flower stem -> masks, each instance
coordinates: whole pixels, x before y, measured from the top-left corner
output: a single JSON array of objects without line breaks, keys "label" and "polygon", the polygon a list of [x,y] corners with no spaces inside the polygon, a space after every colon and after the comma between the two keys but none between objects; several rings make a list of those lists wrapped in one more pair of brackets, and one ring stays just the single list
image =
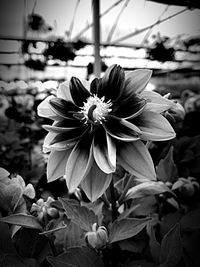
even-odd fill
[{"label": "flower stem", "polygon": [[[112,210],[112,222],[113,222],[117,219],[118,211],[117,212],[116,198],[115,193],[114,182],[112,178],[110,185],[111,204]],[[118,267],[118,256],[117,258],[118,252],[118,245],[115,243],[112,244],[111,259],[111,263],[112,261],[111,266],[114,267]]]},{"label": "flower stem", "polygon": [[52,239],[52,236],[48,236],[48,239],[50,247],[52,251],[53,256],[57,256],[58,255],[56,249],[55,245]]},{"label": "flower stem", "polygon": [[111,198],[112,214],[112,221],[115,221],[117,218],[118,211],[117,210],[116,200],[115,191],[113,179],[112,178],[110,185],[110,192]]}]

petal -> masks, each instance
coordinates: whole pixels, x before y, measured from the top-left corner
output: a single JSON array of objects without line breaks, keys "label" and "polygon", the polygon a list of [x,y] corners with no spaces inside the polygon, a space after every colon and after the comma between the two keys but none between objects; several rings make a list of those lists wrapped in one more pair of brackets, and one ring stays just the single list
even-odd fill
[{"label": "petal", "polygon": [[67,118],[69,119],[62,120],[55,122],[51,125],[43,125],[43,128],[47,130],[48,131],[56,133],[59,133],[66,132],[75,128],[83,126],[81,125],[83,124],[79,121],[75,119]]},{"label": "petal", "polygon": [[140,142],[140,140],[134,142],[128,143],[122,143],[117,147],[118,159],[120,165],[127,171],[137,177],[142,179],[155,180],[156,180],[156,176],[153,162],[150,154],[148,150],[141,140]]},{"label": "petal", "polygon": [[89,199],[93,202],[99,198],[106,190],[108,187],[110,183],[112,178],[112,174],[107,174],[103,172],[102,171],[97,165],[95,162],[94,162],[89,172],[82,182],[81,185],[81,186],[83,190],[86,194]]},{"label": "petal", "polygon": [[87,129],[85,125],[81,127],[71,128],[73,129],[68,129],[68,130],[64,132],[58,133],[55,137],[51,142],[50,145],[52,145],[56,143],[59,143],[65,141],[70,142],[78,140],[83,134]]},{"label": "petal", "polygon": [[175,107],[175,103],[172,101],[163,97],[159,94],[155,92],[151,91],[143,91],[141,94],[141,96],[147,100],[147,105],[145,106],[145,110],[154,111],[154,112],[161,113],[173,107]]},{"label": "petal", "polygon": [[71,95],[75,104],[78,106],[82,107],[84,102],[86,102],[87,98],[90,96],[90,92],[87,90],[79,79],[75,77],[72,77],[70,81],[70,89]]},{"label": "petal", "polygon": [[116,103],[114,106],[112,111],[114,115],[118,117],[128,119],[126,118],[134,117],[141,113],[144,108],[146,104],[146,100],[142,98],[141,98],[136,94],[132,94],[131,96],[126,98],[122,101],[120,103]]},{"label": "petal", "polygon": [[123,92],[123,97],[126,96],[126,97],[131,95],[135,93],[140,93],[144,90],[150,79],[152,74],[152,71],[147,69],[139,69],[129,72],[125,73],[125,88]]},{"label": "petal", "polygon": [[106,133],[107,145],[108,156],[108,160],[111,166],[113,166],[114,169],[116,169],[116,146],[114,141],[113,138]]},{"label": "petal", "polygon": [[59,118],[54,111],[50,108],[50,103],[48,102],[56,97],[53,96],[49,96],[46,98],[38,105],[37,110],[38,115],[41,117],[49,118],[50,119],[55,120]]},{"label": "petal", "polygon": [[99,86],[97,95],[100,97],[106,96],[105,97],[105,101],[112,100],[110,101],[115,101],[121,96],[125,83],[125,74],[123,69],[118,65],[114,65],[112,66],[106,70],[104,77],[102,78],[101,83]]},{"label": "petal", "polygon": [[58,151],[52,151],[49,156],[47,164],[47,178],[48,182],[52,182],[52,181],[56,180],[61,177],[64,176],[65,172],[66,166],[67,161],[71,152],[71,151],[69,148],[68,150]]},{"label": "petal", "polygon": [[70,90],[69,85],[69,81],[66,81],[61,84],[60,85],[56,93],[57,97],[60,98],[61,98],[68,101],[73,101]]},{"label": "petal", "polygon": [[66,181],[68,188],[69,192],[73,192],[79,185],[81,182],[86,176],[90,170],[94,161],[91,144],[92,142],[92,136],[88,136],[86,137],[81,139],[76,145],[73,149],[67,162],[65,175],[66,177]]},{"label": "petal", "polygon": [[97,95],[99,86],[101,81],[101,79],[96,78],[92,80],[90,88],[90,92],[93,94]]},{"label": "petal", "polygon": [[159,141],[163,141],[172,139],[175,137],[175,133],[172,127],[166,118],[165,118],[160,114],[153,112],[149,111],[145,111],[137,117],[130,121],[133,123],[137,125],[141,131],[142,133],[140,138],[144,140]]},{"label": "petal", "polygon": [[73,112],[78,112],[79,110],[79,108],[74,105],[73,102],[67,101],[63,99],[59,98],[54,98],[49,101],[50,105],[50,108],[59,116],[65,118],[73,117]]},{"label": "petal", "polygon": [[[116,148],[114,144],[110,142],[109,145],[108,145],[106,135],[107,135],[105,131],[103,130],[98,130],[100,131],[96,131],[95,136],[93,142],[93,152],[94,158],[99,168],[104,172],[108,174],[114,172],[116,167]],[[109,146],[109,151],[108,153],[108,148]],[[112,161],[113,165],[111,163]],[[109,158],[110,156],[110,160]],[[115,163],[114,161],[115,159]]]},{"label": "petal", "polygon": [[43,152],[46,153],[50,152],[51,151],[61,151],[66,150],[72,147],[75,143],[75,141],[73,142],[74,141],[69,142],[69,140],[67,141],[65,141],[53,144],[52,146],[51,143],[52,141],[56,136],[58,134],[49,132],[46,136],[43,143]]},{"label": "petal", "polygon": [[108,116],[108,121],[105,121],[103,126],[108,134],[116,139],[123,141],[131,141],[138,140],[139,138],[140,132],[141,134],[140,129],[131,123],[125,120],[116,118],[117,117],[112,116]]}]

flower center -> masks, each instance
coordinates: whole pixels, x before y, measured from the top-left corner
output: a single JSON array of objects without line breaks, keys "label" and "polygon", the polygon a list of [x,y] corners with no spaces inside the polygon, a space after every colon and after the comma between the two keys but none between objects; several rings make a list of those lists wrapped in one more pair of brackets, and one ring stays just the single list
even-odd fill
[{"label": "flower center", "polygon": [[88,97],[87,102],[84,102],[84,106],[80,109],[83,109],[80,111],[84,116],[85,121],[86,119],[86,123],[90,122],[94,124],[102,124],[102,121],[106,119],[107,114],[113,109],[109,108],[113,105],[112,104],[110,100],[106,102],[104,101],[105,99],[105,97],[99,98],[95,95],[91,95],[93,96]]}]

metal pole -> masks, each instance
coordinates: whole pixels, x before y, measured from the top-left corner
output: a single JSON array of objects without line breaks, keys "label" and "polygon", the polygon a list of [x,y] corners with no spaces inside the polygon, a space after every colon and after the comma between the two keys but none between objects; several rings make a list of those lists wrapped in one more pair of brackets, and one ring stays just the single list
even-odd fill
[{"label": "metal pole", "polygon": [[93,30],[94,51],[95,60],[94,63],[94,75],[99,78],[101,74],[101,65],[100,48],[100,3],[99,1],[101,0],[93,0],[93,19],[94,23]]}]

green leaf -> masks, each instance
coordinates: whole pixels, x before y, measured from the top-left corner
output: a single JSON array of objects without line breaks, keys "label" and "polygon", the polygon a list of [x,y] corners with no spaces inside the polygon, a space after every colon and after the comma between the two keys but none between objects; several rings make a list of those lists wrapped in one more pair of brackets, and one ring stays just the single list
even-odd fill
[{"label": "green leaf", "polygon": [[160,259],[160,264],[164,266],[178,266],[176,265],[180,262],[182,255],[182,248],[180,232],[180,224],[177,223],[177,224],[172,227],[167,233],[164,237],[161,243],[161,248]]},{"label": "green leaf", "polygon": [[159,258],[161,247],[157,240],[156,241],[155,231],[152,225],[148,228],[150,228],[149,235],[149,246],[151,253],[151,254],[153,258],[156,263],[159,263]]},{"label": "green leaf", "polygon": [[39,264],[38,260],[29,258],[23,258],[16,254],[12,254],[14,255],[2,255],[0,259],[0,266],[5,267],[43,267]]},{"label": "green leaf", "polygon": [[83,230],[76,224],[72,222],[70,222],[66,230],[65,231],[65,235],[64,244],[63,244],[65,249],[68,249],[72,247],[79,247],[86,246],[85,238],[85,234],[84,230]]},{"label": "green leaf", "polygon": [[23,213],[19,214],[15,214],[5,217],[0,218],[0,221],[3,222],[7,223],[12,224],[23,226],[29,228],[37,229],[42,230],[42,227],[34,216],[30,215],[22,214]]},{"label": "green leaf", "polygon": [[95,251],[85,247],[79,248],[81,247],[74,247],[76,248],[71,248],[69,249],[64,253],[56,257],[52,257],[52,256],[47,257],[48,261],[52,264],[53,267],[104,267],[104,265],[101,259],[97,254]]},{"label": "green leaf", "polygon": [[104,216],[103,213],[102,209],[103,211],[104,202],[100,199],[94,202],[85,203],[87,202],[81,202],[81,205],[84,206],[90,210],[92,210],[98,218],[98,223],[99,225],[103,224],[101,223],[103,219]]},{"label": "green leaf", "polygon": [[128,190],[126,195],[126,199],[133,199],[140,198],[152,195],[159,194],[165,192],[171,192],[171,191],[165,184],[161,182],[148,181],[139,184],[133,187]]},{"label": "green leaf", "polygon": [[41,262],[44,260],[47,255],[49,255],[50,251],[51,251],[48,239],[45,235],[40,235],[40,231],[38,229],[22,228],[15,234],[14,238],[14,243],[18,253],[22,256],[28,258],[32,258],[37,259]]},{"label": "green leaf", "polygon": [[200,209],[196,209],[196,210],[191,211],[186,214],[181,218],[180,223],[182,229],[191,229],[195,230],[196,229],[200,229]]},{"label": "green leaf", "polygon": [[133,204],[130,208],[125,210],[124,212],[119,215],[118,220],[125,219],[126,218],[133,212],[138,208],[139,208],[140,204],[135,205]]},{"label": "green leaf", "polygon": [[111,228],[109,238],[109,242],[111,243],[122,240],[132,237],[136,235],[146,226],[150,219],[150,218],[141,219],[133,218],[127,218],[119,221],[118,220],[114,221]]},{"label": "green leaf", "polygon": [[0,182],[0,208],[8,212],[14,212],[21,198],[22,198],[23,192],[21,187],[12,182],[12,179],[7,178],[5,181],[5,179],[1,181]]},{"label": "green leaf", "polygon": [[156,171],[158,179],[164,182],[174,182],[178,176],[178,171],[173,159],[173,151],[174,147],[172,146],[171,146],[167,154],[163,160],[162,158],[156,168]]},{"label": "green leaf", "polygon": [[0,231],[1,235],[0,240],[0,251],[1,253],[4,252],[7,254],[9,253],[9,254],[17,252],[15,250],[15,248],[13,242],[12,244],[11,236],[11,232],[7,224],[6,224],[2,222],[0,222]]},{"label": "green leaf", "polygon": [[[7,224],[0,222],[0,231],[1,235],[0,240],[0,266],[5,267],[15,266],[20,267],[28,267],[26,266],[33,267],[39,267],[40,265],[37,260],[28,258],[20,257],[17,253],[15,246],[16,246],[16,241],[14,247],[14,243],[11,238],[11,232]],[[20,243],[18,247],[19,247],[21,251],[21,246],[25,245],[24,244],[24,243],[20,238]],[[32,251],[30,247],[31,246],[26,247],[30,254],[31,250]],[[19,254],[22,255],[20,252],[18,251]],[[33,239],[31,241],[33,244]]]},{"label": "green leaf", "polygon": [[80,228],[86,231],[91,231],[92,228],[91,228],[94,223],[98,221],[98,218],[93,211],[83,206],[78,206],[80,205],[73,204],[67,199],[59,198],[59,200],[62,204],[66,214],[68,218],[72,220],[72,222],[76,223]]}]

